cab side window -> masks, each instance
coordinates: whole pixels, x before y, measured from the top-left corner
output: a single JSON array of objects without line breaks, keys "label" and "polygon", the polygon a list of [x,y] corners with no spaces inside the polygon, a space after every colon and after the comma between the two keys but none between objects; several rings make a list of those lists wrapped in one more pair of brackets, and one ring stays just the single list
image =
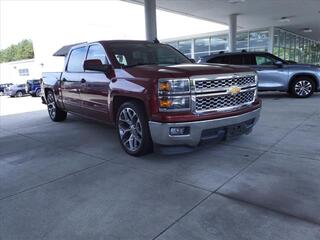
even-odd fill
[{"label": "cab side window", "polygon": [[256,64],[257,65],[273,65],[274,63],[274,59],[273,59],[270,57],[266,55],[257,55],[255,56]]},{"label": "cab side window", "polygon": [[83,72],[83,64],[85,57],[86,53],[86,49],[85,47],[81,47],[73,50],[72,51],[70,54],[69,59],[67,66],[67,71],[70,72]]},{"label": "cab side window", "polygon": [[226,58],[228,58],[228,62],[227,62],[228,64],[237,65],[242,65],[243,60],[242,55],[231,55]]},{"label": "cab side window", "polygon": [[213,63],[226,64],[226,57],[224,56],[218,56],[220,57],[215,57],[208,60],[207,62],[209,63]]},{"label": "cab side window", "polygon": [[87,56],[87,60],[96,59],[97,59],[101,60],[102,64],[106,64],[108,63],[107,61],[106,54],[102,46],[95,44],[96,45],[91,45],[89,48]]},{"label": "cab side window", "polygon": [[243,65],[255,65],[254,55],[250,54],[244,54],[243,57]]}]

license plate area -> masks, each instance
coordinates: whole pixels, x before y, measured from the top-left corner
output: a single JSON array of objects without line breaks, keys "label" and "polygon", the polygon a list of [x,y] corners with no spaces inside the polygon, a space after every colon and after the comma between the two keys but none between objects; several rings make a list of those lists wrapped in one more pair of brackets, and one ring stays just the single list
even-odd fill
[{"label": "license plate area", "polygon": [[229,137],[238,136],[248,132],[249,129],[253,127],[254,123],[254,119],[251,119],[251,120],[237,124],[233,125],[227,127],[227,137]]}]

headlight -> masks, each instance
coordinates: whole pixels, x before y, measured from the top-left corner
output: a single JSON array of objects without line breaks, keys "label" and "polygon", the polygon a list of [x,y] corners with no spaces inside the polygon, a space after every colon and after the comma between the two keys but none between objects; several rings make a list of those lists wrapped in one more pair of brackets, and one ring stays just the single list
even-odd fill
[{"label": "headlight", "polygon": [[175,96],[162,96],[160,97],[159,98],[159,109],[161,112],[170,111],[186,111],[190,110],[190,96],[183,96],[179,97]]},{"label": "headlight", "polygon": [[[168,111],[189,111],[190,109],[191,104],[190,95],[190,80],[188,79],[159,79],[158,85],[159,107],[159,111],[163,112]],[[179,96],[176,95],[181,95]]]},{"label": "headlight", "polygon": [[159,79],[159,88],[158,88],[160,96],[162,94],[180,94],[189,93],[190,91],[190,83],[189,79]]}]

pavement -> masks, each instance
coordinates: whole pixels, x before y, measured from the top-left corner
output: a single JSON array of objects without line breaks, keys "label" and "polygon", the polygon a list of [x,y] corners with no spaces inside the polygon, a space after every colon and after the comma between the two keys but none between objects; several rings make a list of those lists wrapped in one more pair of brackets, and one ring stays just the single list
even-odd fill
[{"label": "pavement", "polygon": [[[308,99],[295,99],[281,93],[260,93],[263,103],[263,108],[260,120],[252,133],[226,142],[204,146],[191,153],[176,155],[162,155],[155,153],[139,158],[130,157],[122,151],[113,128],[68,114],[67,121],[60,123],[51,122],[39,99],[28,97],[17,99],[0,98],[1,109],[0,124],[0,240],[74,239],[93,240],[154,240],[211,240],[274,239],[305,240],[320,239],[320,93]],[[17,104],[22,108],[16,112],[10,109]]]}]

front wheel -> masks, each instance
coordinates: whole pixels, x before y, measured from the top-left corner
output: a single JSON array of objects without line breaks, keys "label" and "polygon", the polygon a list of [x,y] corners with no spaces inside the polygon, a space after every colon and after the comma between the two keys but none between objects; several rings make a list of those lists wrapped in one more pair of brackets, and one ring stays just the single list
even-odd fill
[{"label": "front wheel", "polygon": [[54,95],[52,91],[48,91],[46,98],[47,100],[47,106],[49,115],[52,121],[58,122],[63,121],[65,120],[67,116],[67,112],[64,111],[59,108],[56,104]]},{"label": "front wheel", "polygon": [[305,98],[310,97],[313,93],[315,88],[314,81],[308,77],[301,77],[297,78],[292,82],[290,91],[293,96],[299,98]]},{"label": "front wheel", "polygon": [[121,144],[123,148],[129,155],[136,156],[140,156],[152,152],[153,145],[149,129],[147,116],[142,105],[137,102],[131,101],[122,104],[119,109],[117,115],[116,120],[116,124],[118,136]]}]

